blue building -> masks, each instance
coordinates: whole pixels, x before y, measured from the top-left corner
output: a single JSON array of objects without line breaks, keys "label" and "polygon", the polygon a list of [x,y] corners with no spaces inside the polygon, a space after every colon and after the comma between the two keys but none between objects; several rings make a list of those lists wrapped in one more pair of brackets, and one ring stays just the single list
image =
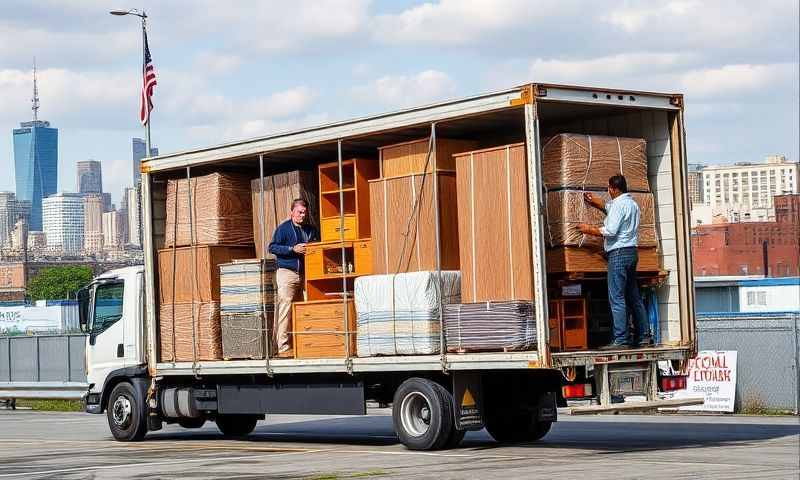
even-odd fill
[{"label": "blue building", "polygon": [[21,123],[21,127],[13,130],[13,137],[15,168],[16,196],[18,200],[31,201],[31,208],[29,226],[29,231],[42,231],[42,199],[52,194],[56,193],[58,181],[58,130],[51,127],[48,121],[35,120]]},{"label": "blue building", "polygon": [[[146,142],[140,138],[132,138],[132,157],[133,161],[132,166],[132,185],[134,189],[141,179],[140,166],[142,159],[146,158]],[[151,147],[151,157],[159,155],[158,148]]]}]

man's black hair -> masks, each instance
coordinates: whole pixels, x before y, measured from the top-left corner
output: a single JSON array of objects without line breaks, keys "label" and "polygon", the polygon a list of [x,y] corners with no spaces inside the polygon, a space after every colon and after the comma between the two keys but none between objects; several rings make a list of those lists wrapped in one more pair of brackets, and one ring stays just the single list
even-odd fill
[{"label": "man's black hair", "polygon": [[608,181],[609,186],[618,189],[620,192],[625,193],[628,191],[626,179],[623,175],[615,175],[610,177]]},{"label": "man's black hair", "polygon": [[292,203],[291,208],[291,210],[295,210],[294,209],[298,204],[306,208],[308,208],[308,203],[305,199],[301,198],[295,198]]}]

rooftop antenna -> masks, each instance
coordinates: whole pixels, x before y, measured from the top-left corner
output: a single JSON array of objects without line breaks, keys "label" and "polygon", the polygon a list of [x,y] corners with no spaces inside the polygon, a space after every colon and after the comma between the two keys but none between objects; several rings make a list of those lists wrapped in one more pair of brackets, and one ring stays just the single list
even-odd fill
[{"label": "rooftop antenna", "polygon": [[36,60],[34,56],[33,63],[33,91],[32,106],[32,110],[34,114],[34,121],[38,121],[38,111],[40,107],[38,92],[37,80],[36,73]]}]

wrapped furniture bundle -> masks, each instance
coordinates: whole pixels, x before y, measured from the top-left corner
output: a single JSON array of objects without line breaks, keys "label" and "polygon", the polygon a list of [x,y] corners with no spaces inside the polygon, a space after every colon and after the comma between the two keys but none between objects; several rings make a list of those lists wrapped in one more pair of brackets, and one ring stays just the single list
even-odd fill
[{"label": "wrapped furniture bundle", "polygon": [[248,259],[220,265],[220,296],[223,358],[228,359],[263,359],[266,353],[265,341],[274,312],[275,286],[274,281],[276,266],[274,260]]},{"label": "wrapped furniture bundle", "polygon": [[357,317],[357,348],[358,356],[433,354],[440,352],[439,293],[441,291],[441,304],[460,303],[460,273],[456,271],[442,271],[438,289],[436,284],[437,272],[422,271],[389,275],[375,275],[360,277],[355,280],[354,294]]},{"label": "wrapped furniture bundle", "polygon": [[[190,192],[188,179],[169,180],[167,184],[165,246],[210,245],[245,245],[253,243],[252,207],[250,195],[249,180],[246,176],[227,173],[214,173],[207,175],[191,178],[191,216],[190,212]],[[192,228],[190,232],[190,219]]]},{"label": "wrapped furniture bundle", "polygon": [[161,305],[159,321],[160,331],[160,361],[165,362],[183,362],[217,360],[222,359],[222,354],[220,320],[220,307],[218,302],[178,302]]},{"label": "wrapped furniture bundle", "polygon": [[508,351],[532,349],[536,344],[536,324],[534,316],[534,308],[532,302],[520,301],[507,301],[503,302],[490,302],[444,305],[444,323],[448,352],[467,352],[501,350]]},{"label": "wrapped furniture bundle", "polygon": [[[547,231],[548,243],[550,247],[569,246],[587,247],[595,249],[602,249],[603,239],[599,237],[582,234],[578,229],[578,224],[585,223],[600,227],[603,223],[606,216],[603,212],[587,204],[583,197],[584,192],[579,190],[558,190],[548,192],[546,197]],[[654,199],[652,194],[635,192],[630,194],[640,208],[639,241],[639,247],[658,247],[656,231]],[[607,201],[611,198],[607,192],[590,192],[595,196]]]},{"label": "wrapped furniture bundle", "polygon": [[629,191],[650,192],[647,174],[647,158],[646,143],[645,139],[593,135],[571,134],[567,133],[554,136],[545,142],[542,151],[543,182],[546,189],[568,188],[579,189],[606,189],[609,177],[620,174],[625,175]]},{"label": "wrapped furniture bundle", "polygon": [[[314,225],[319,225],[318,176],[315,171],[296,170],[289,172],[263,177],[260,183],[258,178],[251,180],[250,187],[252,202],[252,222],[257,258],[275,258],[268,252],[264,252],[264,243],[268,246],[278,225],[288,218],[293,199],[302,198],[308,202],[308,211],[307,220]],[[263,187],[263,213],[264,217],[263,226],[261,220],[261,191]],[[266,235],[266,243],[262,240]]]}]

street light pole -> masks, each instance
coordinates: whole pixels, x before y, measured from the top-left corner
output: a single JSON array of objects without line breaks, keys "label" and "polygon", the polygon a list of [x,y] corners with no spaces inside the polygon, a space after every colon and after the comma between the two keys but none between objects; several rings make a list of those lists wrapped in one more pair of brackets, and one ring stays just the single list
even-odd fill
[{"label": "street light pole", "polygon": [[[147,15],[145,11],[140,11],[136,9],[131,9],[127,10],[113,10],[109,12],[112,15],[119,16],[132,15],[141,18],[142,32],[142,82],[144,82],[144,78],[146,63],[146,23]],[[151,119],[149,115],[145,127],[146,158],[151,156],[151,142],[150,125]]]}]

